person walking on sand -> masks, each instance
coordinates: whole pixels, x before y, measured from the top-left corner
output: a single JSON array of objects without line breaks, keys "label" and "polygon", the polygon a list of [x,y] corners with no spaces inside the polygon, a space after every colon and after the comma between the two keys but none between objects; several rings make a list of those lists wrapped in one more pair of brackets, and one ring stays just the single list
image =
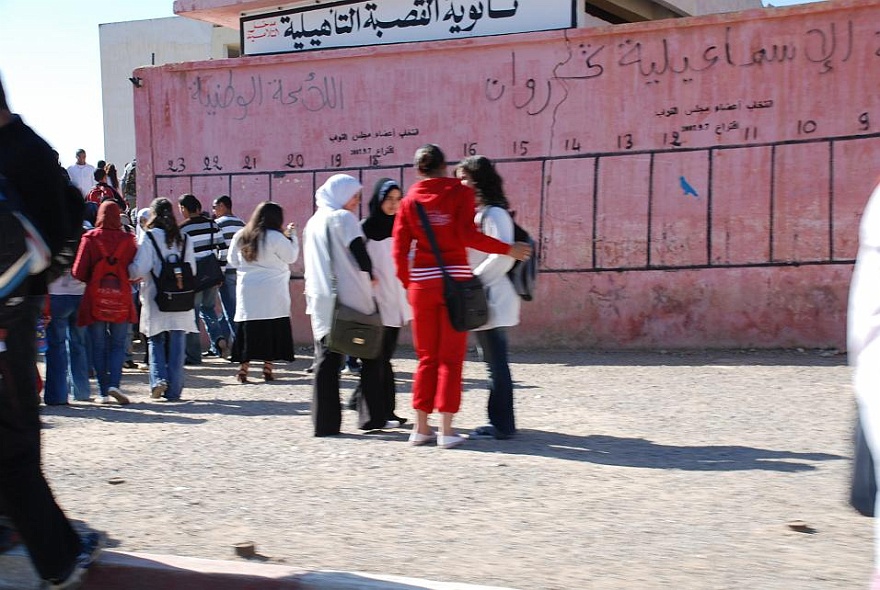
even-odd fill
[{"label": "person walking on sand", "polygon": [[[415,152],[414,165],[421,180],[410,187],[398,211],[393,230],[393,254],[400,282],[406,287],[413,310],[413,338],[419,362],[413,385],[413,404],[417,420],[410,437],[411,445],[422,445],[437,440],[438,446],[448,449],[459,445],[465,440],[452,429],[453,418],[460,408],[462,385],[462,368],[466,351],[467,333],[454,330],[448,316],[444,299],[443,276],[418,213],[419,204],[425,210],[448,272],[453,279],[466,280],[473,276],[468,261],[466,248],[470,247],[490,253],[507,255],[517,259],[526,259],[531,253],[530,245],[522,243],[509,244],[481,233],[475,228],[475,192],[456,179],[448,177],[446,158],[439,146],[427,144]],[[435,437],[427,419],[436,408],[442,416],[440,435]],[[415,252],[411,263],[409,258],[414,242]]]},{"label": "person walking on sand", "polygon": [[160,275],[163,261],[174,254],[189,265],[195,275],[196,265],[192,242],[181,233],[174,217],[172,202],[164,198],[157,198],[150,204],[150,217],[145,226],[146,231],[133,262],[129,267],[129,273],[132,278],[142,280],[140,291],[141,306],[140,323],[140,332],[148,338],[149,368],[152,399],[174,402],[181,402],[184,380],[185,340],[188,333],[198,333],[193,311],[161,311],[156,302],[157,287],[155,277]]}]

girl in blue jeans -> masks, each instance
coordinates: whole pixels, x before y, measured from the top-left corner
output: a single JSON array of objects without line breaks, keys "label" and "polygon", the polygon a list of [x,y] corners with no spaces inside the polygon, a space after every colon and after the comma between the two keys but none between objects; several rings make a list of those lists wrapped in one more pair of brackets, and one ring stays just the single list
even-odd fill
[{"label": "girl in blue jeans", "polygon": [[159,310],[155,298],[157,289],[154,277],[159,276],[163,261],[173,254],[182,258],[191,268],[194,275],[196,267],[192,243],[182,235],[174,217],[172,204],[168,199],[158,198],[151,203],[149,219],[145,225],[146,232],[138,246],[137,254],[129,268],[129,275],[134,279],[142,280],[140,291],[141,304],[140,332],[148,337],[149,364],[151,395],[153,399],[164,401],[180,401],[184,383],[185,338],[187,333],[198,333],[193,311],[167,312]]}]

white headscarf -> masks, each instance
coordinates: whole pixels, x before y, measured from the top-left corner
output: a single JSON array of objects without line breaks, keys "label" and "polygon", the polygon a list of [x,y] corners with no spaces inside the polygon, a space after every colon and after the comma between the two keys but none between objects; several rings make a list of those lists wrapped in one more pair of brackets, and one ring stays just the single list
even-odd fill
[{"label": "white headscarf", "polygon": [[149,208],[141,208],[137,213],[135,220],[136,240],[139,245],[144,236],[145,232],[141,224],[149,218],[150,210]]},{"label": "white headscarf", "polygon": [[318,208],[328,208],[332,210],[337,210],[342,208],[355,194],[362,189],[361,183],[351,176],[344,174],[336,174],[328,179],[322,186],[317,189],[315,197]]}]

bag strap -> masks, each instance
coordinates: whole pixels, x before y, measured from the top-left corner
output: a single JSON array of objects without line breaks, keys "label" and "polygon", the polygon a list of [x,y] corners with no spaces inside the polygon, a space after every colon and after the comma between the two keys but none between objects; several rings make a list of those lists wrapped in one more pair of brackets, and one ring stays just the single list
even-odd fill
[{"label": "bag strap", "polygon": [[423,227],[426,233],[429,242],[445,281],[454,281],[447,271],[440,253],[440,250],[425,210],[421,203],[416,202],[416,207]]},{"label": "bag strap", "polygon": [[[159,258],[163,265],[167,262],[166,258],[163,256],[158,244],[152,234],[152,231],[147,231],[146,235],[151,242]],[[186,239],[186,233],[181,232],[182,239],[181,250],[181,254],[185,254]],[[151,267],[150,273],[154,280],[158,285],[158,277],[153,272]],[[179,256],[179,261],[184,261],[184,256]]]}]

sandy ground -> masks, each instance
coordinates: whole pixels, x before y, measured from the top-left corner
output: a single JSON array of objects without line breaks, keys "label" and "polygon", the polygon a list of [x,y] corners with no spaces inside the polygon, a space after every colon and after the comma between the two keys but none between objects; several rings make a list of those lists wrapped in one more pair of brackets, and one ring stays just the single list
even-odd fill
[{"label": "sandy ground", "polygon": [[[188,370],[184,405],[167,405],[149,401],[146,372],[126,371],[123,388],[136,402],[126,407],[82,404],[44,409],[44,467],[68,515],[108,532],[112,545],[122,550],[235,560],[232,544],[250,540],[264,560],[305,568],[374,572],[527,589],[641,588],[849,589],[866,587],[871,569],[871,523],[846,505],[854,405],[845,356],[814,351],[662,353],[518,352],[512,355],[520,436],[508,441],[472,441],[452,450],[407,445],[408,427],[379,434],[358,433],[353,412],[346,411],[340,438],[311,437],[309,353],[303,350],[299,360],[276,371],[276,383],[236,384],[233,365],[215,358]],[[455,423],[465,431],[485,422],[485,367],[470,357],[465,370],[464,405]],[[410,418],[409,395],[415,361],[409,352],[398,363],[399,413]],[[794,531],[787,525],[798,519],[808,524],[808,533]],[[355,383],[349,376],[344,381],[346,393]]]}]

